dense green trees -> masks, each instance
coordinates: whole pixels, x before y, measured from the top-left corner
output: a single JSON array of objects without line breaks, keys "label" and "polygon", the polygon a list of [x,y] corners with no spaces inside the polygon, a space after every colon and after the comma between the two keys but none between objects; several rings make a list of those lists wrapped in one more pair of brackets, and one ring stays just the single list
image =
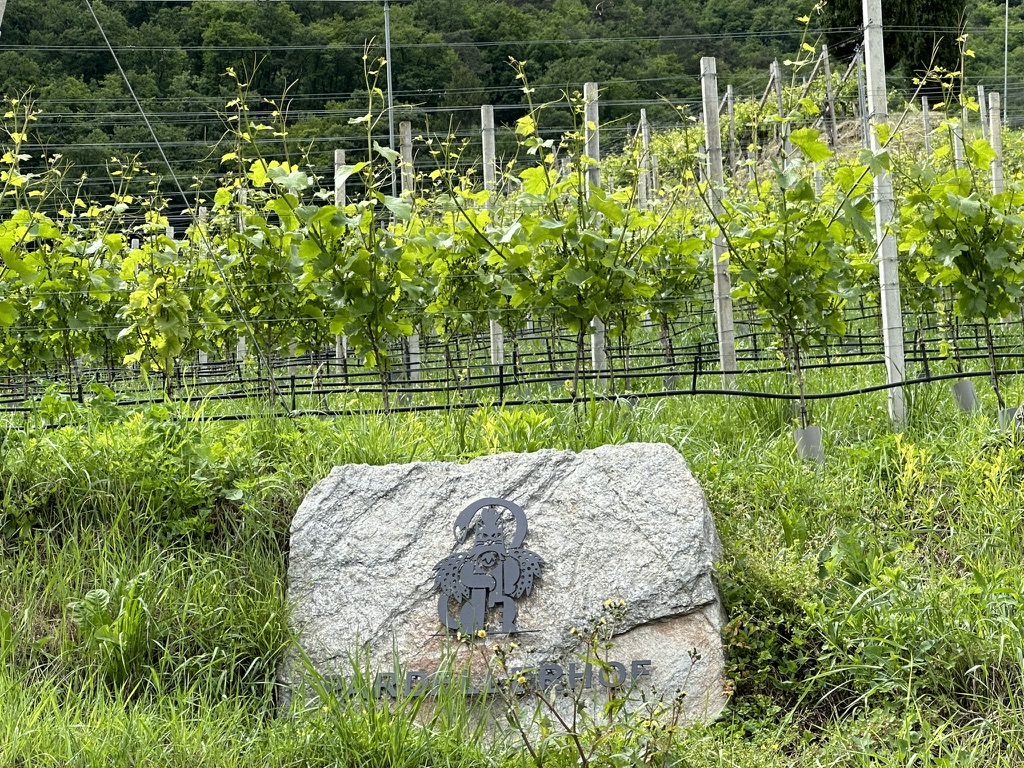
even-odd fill
[{"label": "dense green trees", "polygon": [[[395,97],[419,131],[475,126],[481,102],[500,106],[499,120],[510,127],[525,111],[508,59],[525,60],[540,101],[556,97],[590,79],[609,84],[607,119],[635,123],[640,101],[655,108],[663,95],[675,100],[697,97],[696,67],[701,54],[721,56],[720,72],[740,74],[764,71],[772,58],[796,50],[802,0],[760,2],[752,15],[749,0],[481,0],[412,0],[391,5]],[[219,172],[215,161],[204,162],[204,146],[221,135],[224,126],[217,114],[235,88],[224,72],[230,66],[248,80],[254,109],[262,98],[278,98],[288,89],[290,134],[298,144],[317,138],[327,140],[317,162],[328,166],[330,150],[358,132],[348,124],[363,102],[363,49],[369,40],[382,47],[384,24],[381,2],[248,2],[133,0],[99,0],[94,7],[173,160],[188,176]],[[156,153],[86,7],[71,0],[30,0],[10,6],[3,21],[3,47],[0,51],[0,92],[15,95],[31,90],[41,99],[40,140],[92,177],[103,177],[109,156],[143,150],[145,160],[156,161]],[[767,28],[789,32],[769,39],[753,34]]]},{"label": "dense green trees", "polygon": [[[402,0],[392,4],[393,72],[399,119],[411,119],[418,134],[475,129],[481,102],[496,105],[498,121],[510,127],[527,111],[508,59],[524,60],[539,101],[556,99],[590,79],[602,83],[603,145],[614,148],[643,105],[659,123],[677,120],[661,99],[684,103],[698,99],[697,62],[704,54],[718,57],[720,74],[746,96],[759,95],[771,59],[795,58],[803,28],[797,17],[810,16],[808,39],[815,44],[829,23],[840,28],[830,39],[834,48],[857,41],[861,0],[840,0],[815,6],[804,0]],[[208,148],[224,134],[223,105],[236,94],[234,83],[223,73],[230,66],[248,81],[254,116],[272,112],[263,99],[279,100],[285,92],[289,134],[297,155],[311,146],[313,166],[327,173],[333,148],[347,148],[361,131],[349,122],[365,104],[364,45],[374,45],[373,57],[382,53],[384,23],[382,2],[170,0],[98,0],[94,6],[172,162],[187,182],[194,177],[209,192],[223,169]],[[141,155],[155,169],[163,164],[87,8],[71,0],[23,0],[6,10],[0,53],[0,92],[17,96],[32,90],[42,107],[33,154],[58,152],[99,190],[109,186],[106,169],[112,156]],[[909,86],[909,77],[932,61],[933,43],[941,37],[935,64],[958,69],[961,46],[974,49],[978,57],[967,60],[968,79],[1002,71],[1002,5],[996,0],[958,0],[952,3],[926,3],[922,0],[886,0],[888,62]],[[1020,4],[1011,7],[1011,61],[1023,60],[1014,40],[1024,29]],[[568,112],[549,113],[547,129],[568,127]],[[955,30],[963,21],[971,29],[966,45],[958,45]]]},{"label": "dense green trees", "polygon": [[[883,23],[887,28],[885,35],[886,62],[888,69],[899,68],[909,75],[929,70],[937,65],[953,71],[959,68],[960,50],[957,43],[958,31],[966,22],[968,0],[948,0],[942,3],[931,0],[882,0]],[[862,0],[833,0],[827,4],[827,19],[833,27],[845,28],[858,27],[862,24]]]}]

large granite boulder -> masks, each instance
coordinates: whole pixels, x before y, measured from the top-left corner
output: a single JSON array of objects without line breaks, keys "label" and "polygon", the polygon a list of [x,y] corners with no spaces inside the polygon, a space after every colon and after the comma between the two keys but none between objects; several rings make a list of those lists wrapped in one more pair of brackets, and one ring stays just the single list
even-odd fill
[{"label": "large granite boulder", "polygon": [[[554,451],[486,456],[469,462],[337,467],[307,495],[293,520],[288,574],[292,619],[305,655],[317,670],[344,678],[367,652],[383,696],[426,686],[442,659],[467,666],[476,685],[488,674],[515,678],[542,690],[588,689],[596,695],[642,695],[648,700],[681,700],[684,720],[714,718],[725,704],[721,632],[725,619],[713,572],[720,545],[704,496],[681,455],[667,444],[629,444],[580,452]],[[608,666],[588,663],[585,639],[596,632],[611,635],[611,647],[601,654]],[[304,668],[293,655],[282,667],[281,681],[288,690],[298,683]],[[505,660],[501,670],[494,670],[493,645],[501,645]]]}]

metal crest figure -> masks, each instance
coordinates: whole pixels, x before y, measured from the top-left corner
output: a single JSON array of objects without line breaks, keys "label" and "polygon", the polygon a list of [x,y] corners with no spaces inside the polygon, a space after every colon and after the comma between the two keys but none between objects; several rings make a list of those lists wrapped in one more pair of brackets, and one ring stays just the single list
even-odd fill
[{"label": "metal crest figure", "polygon": [[[487,498],[472,503],[460,513],[453,526],[457,548],[466,542],[470,532],[474,532],[472,547],[466,551],[456,551],[439,562],[433,569],[435,588],[439,590],[438,612],[441,621],[448,629],[474,635],[485,629],[488,610],[500,606],[501,616],[500,634],[518,633],[516,599],[531,593],[544,561],[535,553],[522,547],[528,531],[526,516],[521,507],[505,499]],[[515,525],[510,537],[506,529],[508,521]],[[453,602],[461,605],[455,614],[452,610]],[[511,522],[507,518],[506,511],[511,513]]]}]

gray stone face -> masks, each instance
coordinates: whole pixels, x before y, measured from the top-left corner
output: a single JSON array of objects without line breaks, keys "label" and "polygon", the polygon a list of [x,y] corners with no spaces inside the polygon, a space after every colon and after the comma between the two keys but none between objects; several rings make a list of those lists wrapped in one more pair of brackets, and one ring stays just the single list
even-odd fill
[{"label": "gray stone face", "polygon": [[[724,705],[722,627],[725,619],[712,569],[721,547],[703,494],[679,452],[662,443],[607,446],[580,453],[552,450],[482,457],[465,464],[443,463],[337,467],[307,495],[293,520],[288,578],[293,624],[311,663],[324,673],[350,674],[354,655],[368,650],[372,669],[434,671],[443,657],[468,666],[477,681],[494,662],[493,645],[515,642],[507,666],[529,669],[554,664],[547,674],[585,668],[585,651],[578,638],[605,618],[612,628],[611,648],[601,655],[630,669],[633,661],[647,661],[631,692],[669,701],[684,689],[684,720],[715,717]],[[503,498],[523,508],[529,532],[521,546],[544,560],[530,593],[515,598],[517,635],[500,635],[503,619],[500,601],[485,612],[487,637],[460,642],[441,622],[434,568],[455,553],[467,553],[496,522],[475,514],[461,546],[453,528],[460,513],[472,502],[489,497]],[[497,572],[484,560],[469,568],[490,585],[504,577],[508,592],[520,570]],[[517,527],[510,513],[501,509],[502,547],[508,547]],[[291,658],[282,666],[281,681],[288,687],[298,682],[301,667]],[[604,606],[608,601],[625,601],[612,618]],[[451,616],[458,617],[463,603],[446,601]],[[595,681],[593,695],[608,693]]]}]

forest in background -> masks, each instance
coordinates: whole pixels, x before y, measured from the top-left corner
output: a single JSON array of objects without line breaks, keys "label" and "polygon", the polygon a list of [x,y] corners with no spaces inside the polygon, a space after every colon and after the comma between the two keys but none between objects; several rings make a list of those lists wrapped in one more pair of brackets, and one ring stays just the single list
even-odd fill
[{"label": "forest in background", "polygon": [[[525,61],[535,101],[555,100],[591,79],[601,84],[602,143],[612,150],[645,106],[659,126],[679,122],[677,111],[698,113],[700,56],[716,56],[722,83],[733,83],[739,96],[761,96],[772,59],[799,59],[802,41],[814,46],[827,42],[836,56],[850,58],[859,40],[860,0],[813,4],[808,0],[396,0],[391,6],[395,120],[411,120],[417,134],[472,133],[479,123],[479,105],[494,104],[499,125],[509,126],[525,112],[524,95],[509,60]],[[96,0],[95,11],[173,164],[189,179],[217,171],[228,102],[238,96],[236,81],[224,75],[232,67],[249,86],[245,95],[255,114],[271,119],[274,99],[287,119],[289,139],[296,148],[314,145],[316,161],[325,167],[334,148],[357,148],[366,131],[349,121],[367,111],[364,52],[370,44],[369,62],[383,55],[383,4],[358,0],[197,0]],[[105,183],[111,158],[136,155],[157,170],[158,152],[86,5],[70,0],[16,0],[8,5],[0,39],[0,92],[12,97],[32,96],[41,112],[29,150],[38,155],[56,153],[95,183]],[[914,74],[934,63],[958,70],[961,48],[976,54],[966,60],[967,81],[1002,87],[1003,3],[981,0],[929,3],[924,0],[886,0],[887,60],[894,86],[909,92]],[[1011,1],[1011,72],[1024,72],[1024,3]],[[1009,115],[1024,115],[1023,82],[1011,77]],[[547,115],[549,129],[568,127],[572,115],[564,108]],[[967,31],[967,41],[957,44],[958,30]],[[799,77],[790,67],[783,76]]]}]

